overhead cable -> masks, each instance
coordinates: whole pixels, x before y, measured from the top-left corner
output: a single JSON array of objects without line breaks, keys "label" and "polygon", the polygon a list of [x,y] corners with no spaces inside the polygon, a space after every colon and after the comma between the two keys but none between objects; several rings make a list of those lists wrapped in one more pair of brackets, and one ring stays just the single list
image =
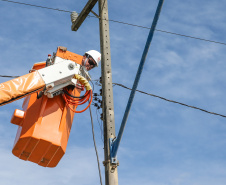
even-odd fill
[{"label": "overhead cable", "polygon": [[0,77],[12,78],[16,78],[20,76],[12,76],[4,75],[0,75]]},{"label": "overhead cable", "polygon": [[[226,43],[202,38],[186,35],[173,32],[165,31],[166,30],[155,29],[155,31],[161,32],[163,33],[175,35],[188,38],[204,41],[213,43],[217,44],[226,45]],[[52,10],[57,11],[69,13],[72,13],[72,11],[65,10],[54,8],[47,7],[43,6],[36,5],[25,3],[19,2],[8,0],[0,0],[1,1],[13,3],[24,5],[40,8]],[[108,21],[117,23],[131,26],[137,27],[139,28],[150,29],[152,28],[147,27],[134,24],[124,22],[110,19]],[[98,18],[96,16],[88,15],[88,17]]]},{"label": "overhead cable", "polygon": [[215,41],[201,38],[190,36],[176,33],[162,30],[156,29],[156,31],[163,32],[164,33],[171,34],[179,36],[184,37],[195,39],[203,41],[210,42],[223,45],[226,45],[226,43]]},{"label": "overhead cable", "polygon": [[90,113],[91,122],[92,130],[93,141],[96,154],[98,166],[99,176],[100,180],[100,184],[102,185],[102,180],[100,166],[99,158],[97,148],[95,139],[94,128],[92,114],[91,107],[89,107]]},{"label": "overhead cable", "polygon": [[[174,103],[182,105],[188,107],[195,109],[211,114],[219,116],[226,118],[226,116],[221,114],[216,113],[208,111],[204,109],[193,106],[188,105],[183,103],[172,100],[167,99],[163,97],[156,95],[145,92],[144,91],[136,90],[138,92],[151,96],[162,99],[163,100]],[[111,83],[115,86],[116,85],[122,87],[126,89],[132,90],[131,88],[127,87],[122,84],[116,83]],[[20,77],[18,76],[12,76],[4,75],[0,75],[0,77],[4,77],[13,78]],[[92,80],[95,81],[99,81],[97,80]]]},{"label": "overhead cable", "polygon": [[1,1],[2,1],[18,4],[25,5],[34,7],[46,9],[58,11],[70,13],[72,13],[72,11],[70,11],[59,9],[53,8],[42,6],[30,4],[26,3],[13,1],[9,0],[0,0]]},{"label": "overhead cable", "polygon": [[[104,144],[104,140],[103,137],[104,136],[101,122],[102,120],[100,122],[99,118],[101,115],[101,114],[98,109],[96,109],[96,113],[97,119],[99,126],[101,134],[101,139]],[[99,112],[99,116],[98,114]]]},{"label": "overhead cable", "polygon": [[[138,92],[151,96],[162,99],[163,100],[173,103],[180,104],[180,105],[195,109],[202,111],[206,113],[215,115],[220,116],[226,118],[226,116],[221,114],[216,113],[208,111],[204,109],[189,105],[188,105],[184,103],[179,102],[172,100],[167,99],[163,97],[156,95],[145,92],[144,91],[136,90]],[[121,84],[117,83],[112,83],[112,84],[122,87],[126,89],[132,90],[132,89]]]},{"label": "overhead cable", "polygon": [[[226,45],[226,43],[215,41],[201,38],[187,35],[176,33],[163,30],[157,29],[154,30],[156,31],[169,34],[175,35],[183,37],[185,37],[189,38],[203,41],[210,42],[218,44]],[[108,21],[109,21],[113,22],[127,25],[146,29],[152,29],[149,27],[147,27],[134,24],[124,22],[120,21],[113,20],[109,19]],[[95,16],[91,16],[89,17],[93,17]]]}]

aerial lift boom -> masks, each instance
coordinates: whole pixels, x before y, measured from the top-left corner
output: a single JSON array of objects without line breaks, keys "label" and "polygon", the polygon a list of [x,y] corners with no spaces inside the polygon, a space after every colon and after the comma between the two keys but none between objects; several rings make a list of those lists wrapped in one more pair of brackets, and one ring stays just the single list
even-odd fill
[{"label": "aerial lift boom", "polygon": [[[75,112],[78,113],[85,111],[90,105],[92,101],[92,89],[88,81],[91,79],[88,73],[82,66],[82,56],[69,51],[64,47],[58,47],[57,51],[52,57],[49,55],[46,62],[35,63],[30,72],[30,73],[0,84],[0,105],[4,105],[11,102],[19,99],[25,97],[21,110],[16,109],[10,122],[19,126],[12,151],[13,154],[21,159],[31,161],[45,167],[55,167],[59,162],[65,152]],[[88,101],[90,102],[84,110],[80,111],[76,110],[77,106],[83,104]],[[81,96],[80,93],[85,87],[86,93]]]}]

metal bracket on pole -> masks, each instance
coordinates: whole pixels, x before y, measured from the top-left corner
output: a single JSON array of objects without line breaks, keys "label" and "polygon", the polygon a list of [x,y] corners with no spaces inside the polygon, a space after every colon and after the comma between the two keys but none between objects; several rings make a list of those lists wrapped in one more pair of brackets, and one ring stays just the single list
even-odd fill
[{"label": "metal bracket on pole", "polygon": [[85,6],[82,11],[79,15],[75,20],[72,20],[72,24],[71,29],[73,31],[77,31],[88,15],[92,10],[93,6],[94,7],[98,0],[89,0]]},{"label": "metal bracket on pole", "polygon": [[110,152],[110,156],[111,160],[110,158],[111,163],[117,165],[118,161],[117,162],[117,157],[115,156],[113,157],[112,153],[113,155],[113,150],[115,138],[110,138],[109,141]]},{"label": "metal bracket on pole", "polygon": [[100,16],[98,14],[91,10],[91,14],[92,12],[94,16],[95,15],[99,20],[100,18]]}]

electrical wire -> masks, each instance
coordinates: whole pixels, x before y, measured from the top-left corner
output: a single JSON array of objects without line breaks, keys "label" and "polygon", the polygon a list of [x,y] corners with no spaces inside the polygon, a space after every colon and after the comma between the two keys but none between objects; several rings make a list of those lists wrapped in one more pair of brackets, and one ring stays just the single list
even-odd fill
[{"label": "electrical wire", "polygon": [[[97,120],[98,122],[101,133],[101,139],[104,144],[104,141],[103,136],[104,136],[102,127],[101,123],[102,121],[102,119],[100,123],[99,118],[101,115],[98,109],[96,109]],[[99,116],[98,118],[98,114],[99,112]],[[98,113],[97,114],[97,112],[98,112]]]},{"label": "electrical wire", "polygon": [[[136,90],[139,92],[145,94],[162,99],[170,102],[175,103],[188,107],[195,109],[211,114],[217,115],[222,117],[226,117],[225,115],[220,114],[208,111],[204,109],[199,108],[194,106],[192,106],[182,103],[164,98],[156,95],[147,93],[142,91]],[[226,43],[222,42],[215,41],[201,38],[197,37],[190,36],[182,34],[171,32],[163,30],[155,29],[157,31],[164,33],[171,34],[184,37],[200,40],[208,42],[210,42],[218,44],[226,45]],[[36,7],[41,8],[58,11],[70,13],[73,11],[69,11],[60,9],[52,8],[41,6],[25,3],[13,1],[7,0],[0,0],[1,1],[2,1],[19,4]],[[131,26],[148,29],[152,29],[151,28],[138,25],[124,22],[120,21],[113,20],[109,19],[108,21],[114,22]],[[0,75],[0,77],[4,77],[13,78],[20,77],[18,76],[14,76]],[[121,84],[114,83],[112,84],[117,85],[131,90],[131,89]],[[94,16],[89,15],[89,17],[92,17],[97,18]]]},{"label": "electrical wire", "polygon": [[92,87],[93,87],[92,89],[94,93],[94,86],[94,85],[91,79],[90,82],[92,83]]},{"label": "electrical wire", "polygon": [[[70,109],[72,111],[75,113],[81,113],[88,109],[90,106],[92,102],[93,95],[92,90],[87,90],[89,91],[85,91],[87,92],[85,93],[83,98],[74,98],[70,96],[69,96],[65,93],[64,92],[63,97],[64,99],[66,104]],[[88,100],[89,102],[89,103],[86,108],[80,111],[78,111],[72,108],[71,106],[75,106],[75,108],[79,105],[81,105],[87,102]],[[66,87],[64,90],[67,91]],[[90,98],[90,102],[89,100]]]},{"label": "electrical wire", "polygon": [[34,7],[46,9],[58,11],[69,13],[72,13],[72,11],[69,11],[60,9],[47,7],[43,6],[35,5],[27,3],[18,2],[16,1],[4,0],[0,0],[1,1],[2,1],[18,4],[25,5]]},{"label": "electrical wire", "polygon": [[226,45],[226,43],[216,41],[205,39],[192,36],[185,35],[177,33],[167,31],[156,29],[154,30],[160,32],[161,32],[169,34],[177,35],[178,36],[185,37],[189,38],[203,41],[210,42],[217,44]]},{"label": "electrical wire", "polygon": [[25,97],[26,96],[27,96],[33,93],[37,92],[44,89],[43,88],[43,87],[40,88],[35,90],[27,93],[19,96],[11,99],[7,101],[0,103],[0,106],[2,106],[6,104],[7,104],[20,99]]},{"label": "electrical wire", "polygon": [[[145,92],[144,91],[136,90],[138,92],[151,96],[164,100],[170,102],[182,105],[183,106],[184,106],[195,109],[211,114],[219,116],[226,118],[226,116],[218,113],[208,111],[204,109],[189,105],[179,102],[172,100],[170,100],[166,98],[156,95]],[[113,85],[113,87],[117,85],[118,86],[122,87],[126,89],[132,90],[131,88],[127,87],[122,84],[116,83],[112,83]],[[0,77],[4,77],[15,78],[20,76],[14,76],[0,75]],[[98,80],[91,80],[94,81],[100,81]]]},{"label": "electrical wire", "polygon": [[[218,113],[208,111],[204,109],[189,105],[179,102],[172,100],[170,100],[160,96],[152,94],[138,90],[135,91],[151,96],[162,99],[163,100],[173,103],[180,104],[180,105],[195,109],[202,111],[206,113],[215,115],[220,116],[226,118],[226,116]],[[122,87],[126,89],[132,90],[132,89],[121,84],[117,83],[112,83],[112,84]]]},{"label": "electrical wire", "polygon": [[[162,33],[171,34],[183,37],[199,40],[213,43],[217,44],[226,45],[226,43],[212,40],[196,37],[182,34],[168,31],[157,29],[155,29],[155,31],[162,32]],[[40,8],[52,10],[57,11],[69,13],[72,13],[72,11],[65,10],[54,8],[47,7],[43,6],[36,5],[25,3],[13,1],[7,0],[0,0],[1,1],[13,3],[24,5]],[[134,24],[124,22],[111,19],[107,20],[108,21],[117,23],[126,25],[135,27],[147,29],[151,29],[151,28]],[[89,17],[98,18],[95,16],[88,15],[88,17]],[[103,19],[105,20],[107,19]]]},{"label": "electrical wire", "polygon": [[91,120],[92,132],[94,146],[96,154],[98,166],[99,176],[100,180],[100,184],[102,185],[102,181],[101,172],[100,166],[99,157],[96,144],[95,137],[94,128],[92,114],[91,107],[89,107]]},{"label": "electrical wire", "polygon": [[12,76],[4,75],[0,75],[0,77],[13,78],[17,78],[21,76]]},{"label": "electrical wire", "polygon": [[[185,37],[189,38],[203,41],[210,42],[217,44],[226,45],[226,43],[222,42],[220,42],[212,40],[205,39],[197,37],[187,35],[176,33],[163,30],[157,29],[154,30],[156,31],[169,34],[175,35],[183,37]],[[142,26],[134,24],[124,22],[110,19],[108,21],[122,24],[135,27],[147,29],[151,30],[150,29],[152,28],[148,27]],[[91,16],[89,17],[93,17],[95,16]]]},{"label": "electrical wire", "polygon": [[85,96],[86,95],[78,96],[74,96],[67,91],[68,90],[63,89],[63,92],[72,98],[84,98]]}]

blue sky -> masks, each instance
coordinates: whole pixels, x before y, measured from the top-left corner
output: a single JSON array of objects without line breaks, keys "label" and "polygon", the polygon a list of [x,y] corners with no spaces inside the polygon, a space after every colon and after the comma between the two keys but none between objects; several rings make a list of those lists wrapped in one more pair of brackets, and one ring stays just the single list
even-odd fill
[{"label": "blue sky", "polygon": [[[226,119],[139,93],[136,94],[118,153],[118,159],[121,164],[118,168],[119,184],[168,185],[226,185]],[[225,83],[226,75],[225,51],[226,46],[164,33],[156,30],[146,61],[138,88],[140,90],[211,111],[226,115]],[[70,13],[62,12],[27,6],[0,1],[0,54],[0,75],[22,75],[27,73],[34,63],[46,60],[48,54],[56,51],[57,46],[66,46],[68,50],[82,55],[86,51],[93,49],[99,50],[99,24],[97,18],[88,18],[77,32],[71,32]],[[51,184],[60,185],[77,184],[84,185],[99,184],[99,180],[95,153],[93,145],[89,112],[76,115],[71,132],[66,153],[56,168],[44,168],[30,162],[26,162],[15,157],[11,152],[18,127],[9,123],[14,110],[21,108],[23,99],[10,104],[0,107],[0,173],[1,183],[5,185],[18,184],[47,185]],[[194,0],[184,1],[175,0],[164,2],[157,29],[226,43],[225,24],[226,16],[225,12],[226,2],[220,1],[203,0],[199,1]],[[141,28],[110,22],[111,51],[112,61],[112,74],[113,82],[122,84],[128,87],[132,86],[149,31],[148,29]],[[159,0],[143,0],[135,1],[123,0],[108,1],[109,13],[109,19],[121,21],[146,27],[150,27]],[[87,1],[51,0],[53,1],[20,0],[20,2],[72,11],[80,12]],[[114,98],[116,133],[118,132],[128,99],[130,91],[117,86],[114,86]],[[100,128],[97,120],[96,109],[92,106],[96,138],[101,163],[104,159]],[[101,76],[99,68],[91,72],[93,79],[97,79]],[[102,176],[104,182],[104,169],[101,164]],[[10,79],[0,78],[0,83]],[[94,6],[94,11],[98,12],[98,6]],[[95,91],[98,92],[99,87],[95,85]]]}]

